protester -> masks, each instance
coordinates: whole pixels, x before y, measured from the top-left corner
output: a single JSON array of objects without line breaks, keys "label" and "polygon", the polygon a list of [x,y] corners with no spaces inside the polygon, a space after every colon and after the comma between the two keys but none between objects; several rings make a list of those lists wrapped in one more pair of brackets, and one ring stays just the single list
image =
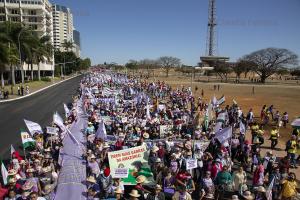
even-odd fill
[{"label": "protester", "polygon": [[[64,162],[60,152],[65,137],[71,136],[65,129],[78,121],[82,114],[87,120],[81,133],[86,142],[82,157],[86,162],[86,192],[87,199],[138,199],[157,200],[172,199],[176,200],[207,199],[266,199],[268,191],[273,191],[274,199],[282,197],[286,199],[296,195],[296,191],[290,188],[296,188],[295,177],[292,173],[287,177],[290,167],[296,167],[296,157],[299,147],[299,141],[295,134],[287,144],[287,156],[281,159],[276,158],[275,153],[270,151],[265,155],[260,150],[267,132],[264,127],[276,123],[270,134],[272,149],[276,147],[278,140],[278,127],[281,120],[287,125],[288,120],[278,117],[274,110],[274,106],[264,105],[261,111],[261,120],[256,121],[253,109],[249,109],[247,116],[235,100],[232,105],[223,105],[226,97],[205,102],[203,88],[200,97],[194,96],[191,88],[183,86],[173,89],[163,81],[152,81],[104,70],[95,70],[84,77],[80,83],[79,95],[73,98],[72,107],[65,106],[66,115],[62,125],[56,122],[53,127],[58,129],[56,137],[43,132],[33,132],[32,137],[36,145],[27,151],[26,159],[14,153],[8,167],[9,180],[2,191],[4,197],[15,196],[12,190],[21,197],[34,199],[39,198],[51,199],[55,192],[59,174]],[[77,102],[82,103],[82,111],[77,109]],[[218,84],[215,89],[220,89]]]}]

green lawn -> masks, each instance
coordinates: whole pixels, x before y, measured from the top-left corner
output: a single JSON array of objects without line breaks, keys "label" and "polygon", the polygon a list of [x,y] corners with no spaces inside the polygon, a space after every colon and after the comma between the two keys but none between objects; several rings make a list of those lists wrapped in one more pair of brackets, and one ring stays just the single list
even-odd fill
[{"label": "green lawn", "polygon": [[[48,86],[61,81],[61,79],[60,77],[56,77],[53,79],[50,80],[52,81],[26,81],[24,85],[24,94],[25,92],[25,88],[28,84],[30,93],[31,93],[40,89]],[[12,99],[18,97],[18,91],[17,89],[19,85],[21,87],[22,84],[16,84],[13,88],[13,95],[11,95],[11,85],[6,85],[4,88],[5,91],[8,90],[10,95],[9,94],[9,99]],[[69,77],[64,77],[67,78]],[[2,88],[1,89],[2,91]]]}]

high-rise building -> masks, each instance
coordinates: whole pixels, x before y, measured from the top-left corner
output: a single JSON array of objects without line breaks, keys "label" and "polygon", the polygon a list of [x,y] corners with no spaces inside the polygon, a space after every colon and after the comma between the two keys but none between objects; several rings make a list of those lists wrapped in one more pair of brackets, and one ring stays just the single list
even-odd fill
[{"label": "high-rise building", "polygon": [[53,18],[53,22],[54,42],[54,46],[55,48],[60,50],[61,51],[65,51],[65,50],[62,44],[66,41],[69,42],[74,42],[73,39],[73,33],[74,29],[73,24],[73,16],[70,9],[64,6],[63,6],[55,4],[52,7]]},{"label": "high-rise building", "polygon": [[[46,35],[50,36],[52,43],[53,41],[53,35],[52,12],[52,7],[51,3],[47,0],[0,0],[0,22],[8,21],[13,22],[20,22],[24,24],[24,25],[32,30],[37,32],[39,37],[46,36]],[[54,70],[54,58],[49,61],[45,61],[44,63],[40,63],[40,71],[50,71]],[[25,63],[22,68],[26,71],[28,67]],[[37,65],[33,65],[33,70],[37,70]]]},{"label": "high-rise building", "polygon": [[81,43],[80,36],[80,32],[76,30],[74,30],[73,33],[74,49],[74,51],[77,57],[80,57],[81,53]]}]

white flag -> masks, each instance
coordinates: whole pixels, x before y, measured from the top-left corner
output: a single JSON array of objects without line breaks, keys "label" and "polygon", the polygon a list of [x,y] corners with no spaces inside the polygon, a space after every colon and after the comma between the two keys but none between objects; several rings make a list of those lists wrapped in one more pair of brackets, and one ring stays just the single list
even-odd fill
[{"label": "white flag", "polygon": [[241,134],[245,134],[246,133],[246,129],[244,124],[241,120],[239,125],[240,129],[240,132]]},{"label": "white flag", "polygon": [[215,95],[212,100],[212,105],[215,107],[217,104],[217,99]]},{"label": "white flag", "polygon": [[217,132],[216,131],[215,138],[218,139],[221,144],[223,143],[232,137],[232,127],[230,126],[231,127],[227,127]]},{"label": "white flag", "polygon": [[41,126],[37,123],[24,119],[24,121],[29,131],[29,132],[32,136],[36,133],[40,134],[44,134],[43,133]]},{"label": "white flag", "polygon": [[70,114],[70,111],[66,104],[63,104],[65,113],[65,117],[68,118]]},{"label": "white flag", "polygon": [[108,139],[107,138],[107,135],[105,125],[103,120],[101,120],[101,121],[98,128],[96,133],[95,134],[96,138],[100,138],[104,140]]},{"label": "white flag", "polygon": [[7,182],[8,172],[3,162],[2,161],[1,168],[1,173],[3,180],[3,182],[6,186],[7,184]]},{"label": "white flag", "polygon": [[14,147],[13,146],[12,144],[11,147],[11,157],[15,151]]},{"label": "white flag", "polygon": [[54,112],[53,119],[53,123],[57,125],[63,132],[66,131],[66,126],[64,124],[63,120],[57,112],[55,114]]}]

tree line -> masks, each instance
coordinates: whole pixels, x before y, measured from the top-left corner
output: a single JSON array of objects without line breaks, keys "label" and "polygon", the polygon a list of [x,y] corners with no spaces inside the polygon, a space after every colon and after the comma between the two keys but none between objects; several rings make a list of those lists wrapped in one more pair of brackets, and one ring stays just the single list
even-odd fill
[{"label": "tree line", "polygon": [[[246,79],[248,72],[255,72],[260,78],[260,83],[265,83],[266,79],[274,74],[285,75],[290,74],[288,75],[296,76],[300,77],[300,67],[298,67],[298,56],[293,52],[289,50],[280,48],[266,48],[251,53],[240,58],[234,63],[226,62],[217,62],[212,63],[213,67],[213,71],[208,71],[208,73],[213,73],[218,75],[223,80],[227,81],[229,75],[235,72],[236,76],[236,80],[239,81],[243,73]],[[165,71],[166,77],[168,77],[169,73],[172,68],[179,72],[186,73],[194,73],[203,72],[200,66],[189,66],[182,64],[181,60],[178,58],[170,56],[163,56],[157,59],[143,59],[139,61],[135,60],[129,60],[124,66],[118,65],[114,63],[106,65],[109,67],[112,67],[116,69],[121,69],[125,68],[136,72],[140,69],[145,69],[149,75],[154,72],[154,69],[161,69]]]}]

